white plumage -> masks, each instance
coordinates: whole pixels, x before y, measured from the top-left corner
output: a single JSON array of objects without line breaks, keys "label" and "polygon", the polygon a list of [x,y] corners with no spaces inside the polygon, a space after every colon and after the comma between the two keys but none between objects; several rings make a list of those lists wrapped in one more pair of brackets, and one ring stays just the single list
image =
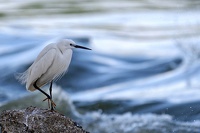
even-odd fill
[{"label": "white plumage", "polygon": [[[32,91],[36,90],[38,88],[35,88],[34,84],[36,84],[36,86],[40,88],[41,87],[48,83],[52,82],[54,80],[65,73],[68,68],[71,61],[72,53],[73,53],[72,49],[75,48],[80,48],[90,50],[92,49],[87,48],[82,46],[76,45],[74,41],[68,39],[64,39],[57,42],[58,43],[53,43],[48,45],[41,51],[36,59],[32,65],[20,76],[17,78],[22,81],[21,82],[26,84],[26,89]],[[51,95],[51,91],[50,89],[50,93]],[[46,96],[49,94],[45,94]],[[38,89],[38,90],[42,91],[39,89]]]}]

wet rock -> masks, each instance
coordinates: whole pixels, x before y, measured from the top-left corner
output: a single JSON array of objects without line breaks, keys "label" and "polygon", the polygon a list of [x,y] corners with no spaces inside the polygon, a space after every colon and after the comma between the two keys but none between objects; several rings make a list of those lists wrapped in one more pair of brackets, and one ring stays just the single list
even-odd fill
[{"label": "wet rock", "polygon": [[77,125],[77,123],[72,121],[72,120],[57,112],[48,110],[46,109],[42,109],[34,107],[28,107],[28,108],[21,110],[7,110],[2,112],[0,116],[0,120],[1,132],[4,133],[8,133],[12,132],[17,133],[89,133],[84,130],[83,131],[82,127]]}]

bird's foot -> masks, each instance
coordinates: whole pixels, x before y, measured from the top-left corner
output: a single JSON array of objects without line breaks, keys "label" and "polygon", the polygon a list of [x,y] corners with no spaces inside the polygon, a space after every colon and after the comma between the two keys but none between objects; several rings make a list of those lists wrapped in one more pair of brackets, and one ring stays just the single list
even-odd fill
[{"label": "bird's foot", "polygon": [[[52,99],[47,97],[47,99],[46,97],[43,101],[49,100],[48,101],[48,107],[52,110],[50,111],[54,111],[54,110],[56,106],[56,105]],[[51,102],[51,107],[50,105]]]}]

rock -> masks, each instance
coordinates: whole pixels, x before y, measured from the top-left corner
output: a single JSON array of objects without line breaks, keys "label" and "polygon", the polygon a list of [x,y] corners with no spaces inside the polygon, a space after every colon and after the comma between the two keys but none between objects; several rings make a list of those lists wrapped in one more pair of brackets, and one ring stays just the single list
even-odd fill
[{"label": "rock", "polygon": [[20,110],[7,110],[2,112],[0,116],[0,120],[1,132],[4,133],[8,133],[12,132],[17,133],[88,133],[87,131],[83,130],[81,126],[79,126],[74,122],[70,119],[59,113],[55,111],[51,111],[46,109],[42,109],[34,107],[28,107],[28,108]]}]

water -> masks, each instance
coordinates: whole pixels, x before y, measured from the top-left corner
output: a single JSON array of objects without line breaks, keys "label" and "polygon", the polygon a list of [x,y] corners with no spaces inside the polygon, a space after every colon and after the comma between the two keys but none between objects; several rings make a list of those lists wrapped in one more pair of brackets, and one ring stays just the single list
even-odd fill
[{"label": "water", "polygon": [[[32,0],[27,2],[14,0],[5,2],[1,1],[0,8],[0,73],[1,80],[0,83],[0,111],[7,109],[25,108],[32,105],[33,106],[47,108],[47,103],[41,102],[45,97],[38,92],[31,93],[26,91],[24,86],[18,83],[14,76],[16,73],[25,71],[31,64],[43,47],[49,43],[60,38],[71,38],[81,45],[84,45],[93,49],[92,51],[74,50],[73,59],[67,74],[53,86],[53,92],[54,100],[57,105],[57,110],[62,113],[76,120],[87,130],[93,133],[200,133],[200,93],[199,86],[200,71],[199,54],[200,48],[199,41],[200,1],[176,0],[163,1],[155,0],[131,1],[127,0],[107,1],[102,1],[98,0],[88,1],[72,0],[67,2],[62,0],[55,1],[51,0],[40,1]],[[49,86],[44,86],[46,92]]]}]

